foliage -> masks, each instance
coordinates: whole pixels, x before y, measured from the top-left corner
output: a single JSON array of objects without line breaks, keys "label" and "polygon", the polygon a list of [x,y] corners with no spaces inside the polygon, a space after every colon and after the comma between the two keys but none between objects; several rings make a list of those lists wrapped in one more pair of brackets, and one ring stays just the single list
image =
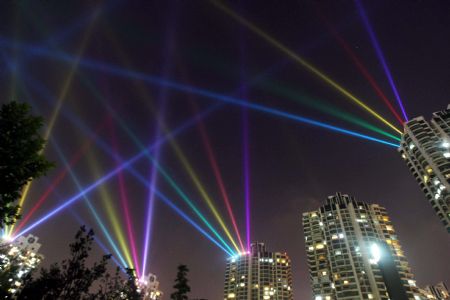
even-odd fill
[{"label": "foliage", "polygon": [[174,300],[186,300],[188,299],[188,295],[187,295],[191,290],[189,285],[188,284],[187,273],[188,275],[189,270],[186,265],[180,264],[178,268],[177,276],[175,280],[175,284],[173,287],[175,290],[175,292],[171,294],[171,299]]},{"label": "foliage", "polygon": [[86,261],[89,256],[94,238],[93,230],[87,231],[83,225],[75,236],[75,241],[70,246],[70,258],[63,260],[61,264],[56,263],[51,265],[49,269],[42,268],[39,275],[35,280],[30,278],[17,299],[92,299],[91,289],[94,283],[105,275],[107,264],[111,255],[104,255],[99,262],[94,263],[92,267],[86,266]]},{"label": "foliage", "polygon": [[13,244],[5,243],[0,244],[0,299],[9,298],[10,295],[16,294],[28,279],[34,269],[38,266],[41,261],[42,257],[35,253],[26,249],[21,249]]},{"label": "foliage", "polygon": [[105,300],[113,299],[117,299],[136,300],[141,299],[141,295],[137,291],[138,289],[136,285],[136,278],[134,274],[134,270],[130,269],[126,269],[127,278],[124,282],[124,280],[120,273],[120,269],[116,267],[116,271],[114,277],[107,273],[101,280],[99,291],[94,295],[92,299]]},{"label": "foliage", "polygon": [[45,174],[53,166],[41,153],[46,141],[40,136],[39,131],[43,125],[43,118],[30,115],[30,106],[24,103],[10,102],[1,106],[0,113],[0,220],[0,229],[7,225],[13,224],[18,219],[18,205],[14,203],[20,198],[22,189],[28,182]]}]

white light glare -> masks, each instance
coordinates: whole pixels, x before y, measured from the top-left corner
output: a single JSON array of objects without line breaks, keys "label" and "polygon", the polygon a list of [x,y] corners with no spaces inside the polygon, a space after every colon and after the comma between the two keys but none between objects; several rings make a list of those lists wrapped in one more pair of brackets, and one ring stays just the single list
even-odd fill
[{"label": "white light glare", "polygon": [[370,261],[372,264],[377,264],[381,258],[381,251],[378,245],[376,244],[372,244],[370,248],[370,252],[372,256],[372,259],[371,257]]},{"label": "white light glare", "polygon": [[12,242],[13,240],[12,236],[9,235],[5,233],[5,234],[2,235],[0,240],[2,240],[6,242]]}]

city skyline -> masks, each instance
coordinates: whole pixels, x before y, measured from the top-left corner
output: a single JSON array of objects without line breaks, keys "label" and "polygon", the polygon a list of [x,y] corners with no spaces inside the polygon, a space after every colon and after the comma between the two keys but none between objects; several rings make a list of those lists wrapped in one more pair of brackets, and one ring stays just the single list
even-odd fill
[{"label": "city skyline", "polygon": [[[249,251],[251,242],[260,241],[274,251],[286,252],[291,260],[294,300],[312,298],[304,239],[299,221],[303,213],[317,210],[328,196],[341,191],[367,203],[376,203],[387,210],[418,287],[450,282],[450,273],[442,262],[449,260],[450,238],[445,229],[398,150],[404,132],[404,124],[413,124],[420,115],[425,123],[449,105],[450,25],[450,3],[422,1],[282,1],[201,1],[192,4],[182,1],[93,1],[88,3],[51,1],[42,2],[26,1],[0,3],[0,78],[0,104],[15,100],[30,104],[33,114],[44,117],[43,135],[48,141],[43,154],[57,166],[44,177],[35,181],[24,191],[22,218],[2,234],[11,239],[30,234],[38,236],[44,265],[61,260],[68,253],[64,250],[81,224],[94,229],[97,240],[94,257],[110,252],[120,267],[134,267],[140,280],[150,273],[157,276],[164,300],[170,297],[178,263],[188,265],[193,298],[214,300],[223,298],[225,268],[229,258]],[[447,196],[446,176],[432,169],[446,189],[430,187],[431,196]],[[446,164],[444,150],[439,160]],[[419,176],[429,176],[425,167]]]}]

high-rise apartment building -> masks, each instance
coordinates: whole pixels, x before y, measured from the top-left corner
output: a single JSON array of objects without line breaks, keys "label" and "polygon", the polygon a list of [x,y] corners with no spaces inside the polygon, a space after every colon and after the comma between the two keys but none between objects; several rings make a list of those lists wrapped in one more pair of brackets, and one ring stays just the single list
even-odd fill
[{"label": "high-rise apartment building", "polygon": [[435,297],[435,299],[440,300],[449,300],[450,298],[450,293],[445,283],[441,282],[435,285],[430,285],[425,288],[425,290]]},{"label": "high-rise apartment building", "polygon": [[399,151],[425,194],[436,214],[447,230],[450,234],[450,128],[450,105],[446,110],[434,113],[430,122],[428,122],[422,117],[415,118],[404,124],[404,130]]},{"label": "high-rise apartment building", "polygon": [[369,204],[356,200],[350,196],[338,193],[334,196],[329,196],[325,204],[315,211],[303,213],[303,224],[308,264],[314,300],[337,300],[372,299],[383,300],[394,299],[399,300],[418,299],[418,289],[405,257],[386,209],[376,204]]},{"label": "high-rise apartment building", "polygon": [[233,299],[236,300],[293,300],[292,278],[291,271],[291,263],[287,254],[279,252],[268,252],[263,243],[253,243],[251,246],[251,251],[234,257],[229,258],[226,269],[224,295],[225,300]]}]

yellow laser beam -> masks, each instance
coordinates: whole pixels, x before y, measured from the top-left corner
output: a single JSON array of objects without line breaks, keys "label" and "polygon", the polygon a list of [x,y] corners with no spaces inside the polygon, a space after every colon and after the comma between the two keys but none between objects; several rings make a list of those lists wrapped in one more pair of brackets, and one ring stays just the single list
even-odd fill
[{"label": "yellow laser beam", "polygon": [[[193,168],[179,146],[174,139],[170,136],[169,142],[187,172],[198,190],[210,209],[231,242],[238,252],[242,251],[237,245],[235,241],[231,235],[222,218],[213,203],[213,201],[207,192]],[[164,132],[169,133],[166,126],[164,128]]]},{"label": "yellow laser beam", "polygon": [[[62,85],[57,102],[53,111],[48,125],[44,134],[44,139],[47,141],[54,127],[58,117],[64,101],[66,98],[70,89],[73,79],[78,67],[78,65],[83,53],[86,48],[94,26],[95,20],[98,15],[100,11],[99,8],[95,14],[94,13],[93,19],[90,24],[84,35],[79,47],[76,53],[76,58],[70,69],[68,74]],[[19,208],[18,213],[20,213],[22,207],[30,190],[33,181],[29,181],[23,190],[19,202]],[[40,154],[44,152],[46,147],[47,143],[45,143],[43,148],[40,152]],[[15,225],[11,226],[9,233],[12,233]]]},{"label": "yellow laser beam", "polygon": [[[171,146],[174,150],[178,158],[181,162],[183,166],[186,170],[200,193],[203,199],[207,204],[209,208],[227,236],[235,248],[239,253],[241,251],[222,218],[213,203],[213,201],[207,192],[193,168],[179,146],[173,138],[169,138],[169,142]],[[131,64],[126,56],[122,51],[119,45],[110,34],[110,39],[114,44],[117,52],[125,63],[126,67],[130,68]],[[140,81],[139,84],[135,83],[136,84],[141,95],[145,99],[151,99],[147,89]],[[160,127],[165,134],[169,135],[170,131],[166,124],[160,119],[162,118],[157,118]],[[157,111],[152,102],[147,102],[150,108],[155,115],[157,115]]]},{"label": "yellow laser beam", "polygon": [[[133,261],[131,258],[131,253],[127,245],[128,245],[126,240],[124,231],[122,230],[125,226],[121,226],[117,212],[116,208],[114,206],[114,198],[103,183],[99,188],[100,197],[102,201],[102,204],[105,208],[108,219],[114,231],[116,238],[128,264],[130,268],[134,267]],[[97,161],[91,152],[89,152],[88,157],[89,164],[93,173],[96,177],[101,178],[103,174]]]},{"label": "yellow laser beam", "polygon": [[295,53],[280,42],[249,21],[245,19],[219,1],[215,0],[210,0],[215,6],[259,36],[271,44],[279,50],[298,63],[315,75],[327,83],[349,99],[358,105],[392,129],[401,134],[403,133],[392,124],[355,96],[346,89],[340,85],[309,62]]}]

